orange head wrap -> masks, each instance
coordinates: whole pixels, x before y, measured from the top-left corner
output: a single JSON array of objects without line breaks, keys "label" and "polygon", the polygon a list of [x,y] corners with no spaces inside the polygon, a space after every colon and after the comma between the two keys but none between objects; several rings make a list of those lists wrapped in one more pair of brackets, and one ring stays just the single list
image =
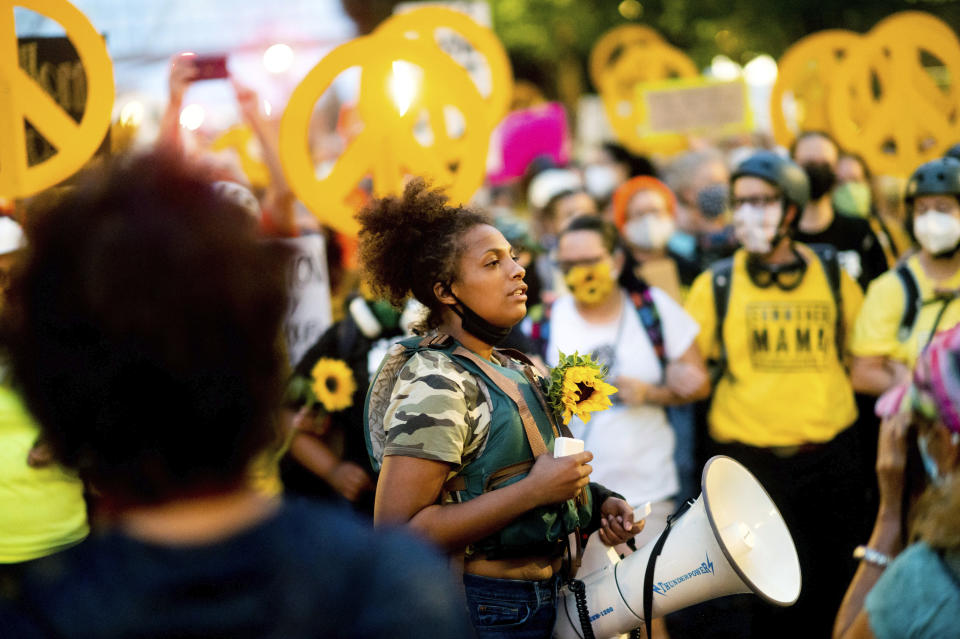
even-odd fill
[{"label": "orange head wrap", "polygon": [[649,176],[637,176],[624,183],[613,194],[613,207],[614,221],[618,229],[622,231],[626,221],[627,208],[630,201],[640,191],[652,190],[660,193],[664,199],[668,211],[672,216],[676,216],[676,197],[667,185],[656,178]]}]

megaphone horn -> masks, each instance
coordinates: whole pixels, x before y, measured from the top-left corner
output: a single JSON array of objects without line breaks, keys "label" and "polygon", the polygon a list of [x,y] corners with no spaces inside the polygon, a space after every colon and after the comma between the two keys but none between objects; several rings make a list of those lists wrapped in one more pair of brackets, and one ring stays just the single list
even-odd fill
[{"label": "megaphone horn", "polygon": [[[753,592],[775,606],[791,606],[800,595],[801,573],[794,543],[778,509],[756,478],[738,462],[724,455],[709,459],[703,470],[700,497],[674,516],[666,529],[658,538],[619,562],[606,565],[582,578],[587,610],[586,615],[593,635],[598,638],[615,637],[639,627],[649,620],[704,601],[733,594]],[[554,637],[558,639],[582,639],[590,634],[581,625],[576,602],[576,594],[569,584],[562,589]]]}]

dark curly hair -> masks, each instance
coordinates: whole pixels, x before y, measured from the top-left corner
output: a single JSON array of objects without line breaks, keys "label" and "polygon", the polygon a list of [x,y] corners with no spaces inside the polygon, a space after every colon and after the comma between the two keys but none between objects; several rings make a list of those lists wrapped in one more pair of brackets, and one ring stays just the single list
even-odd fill
[{"label": "dark curly hair", "polygon": [[359,234],[359,256],[364,278],[376,293],[397,306],[402,305],[409,293],[430,310],[424,329],[436,328],[442,320],[443,304],[436,298],[433,287],[436,282],[448,284],[456,279],[458,261],[462,250],[461,239],[464,233],[479,224],[492,224],[488,217],[477,211],[448,205],[446,195],[430,188],[423,179],[417,178],[408,183],[402,196],[382,198],[374,201],[357,216],[361,227]]},{"label": "dark curly hair", "polygon": [[192,493],[230,488],[245,479],[251,460],[277,438],[274,410],[279,401],[284,362],[279,333],[287,305],[286,270],[290,255],[284,246],[259,239],[253,220],[235,204],[221,199],[193,168],[166,157],[144,156],[118,160],[88,176],[46,209],[31,211],[27,220],[28,249],[11,282],[0,331],[17,386],[37,420],[56,458],[116,503],[156,503]]}]

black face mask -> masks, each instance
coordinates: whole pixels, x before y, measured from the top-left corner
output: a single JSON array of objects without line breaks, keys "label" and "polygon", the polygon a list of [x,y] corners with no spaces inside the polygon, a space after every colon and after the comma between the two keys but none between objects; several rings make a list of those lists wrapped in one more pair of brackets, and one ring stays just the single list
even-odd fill
[{"label": "black face mask", "polygon": [[831,190],[834,185],[836,180],[836,176],[833,169],[828,163],[822,162],[804,164],[803,168],[808,177],[810,185],[810,197],[813,201],[818,200]]},{"label": "black face mask", "polygon": [[457,305],[449,305],[452,311],[460,317],[463,330],[486,343],[492,346],[497,346],[503,343],[513,328],[504,328],[493,325],[473,311],[450,291],[450,295],[454,298],[462,309],[458,309]]}]

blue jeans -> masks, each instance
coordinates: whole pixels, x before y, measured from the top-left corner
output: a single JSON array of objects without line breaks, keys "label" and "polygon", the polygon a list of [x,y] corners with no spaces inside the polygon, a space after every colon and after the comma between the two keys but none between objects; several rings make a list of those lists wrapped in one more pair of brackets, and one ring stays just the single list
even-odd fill
[{"label": "blue jeans", "polygon": [[512,639],[549,639],[556,621],[558,592],[560,584],[559,576],[540,581],[499,579],[465,574],[464,579],[466,598],[470,616],[479,639],[498,639],[508,637]]}]

